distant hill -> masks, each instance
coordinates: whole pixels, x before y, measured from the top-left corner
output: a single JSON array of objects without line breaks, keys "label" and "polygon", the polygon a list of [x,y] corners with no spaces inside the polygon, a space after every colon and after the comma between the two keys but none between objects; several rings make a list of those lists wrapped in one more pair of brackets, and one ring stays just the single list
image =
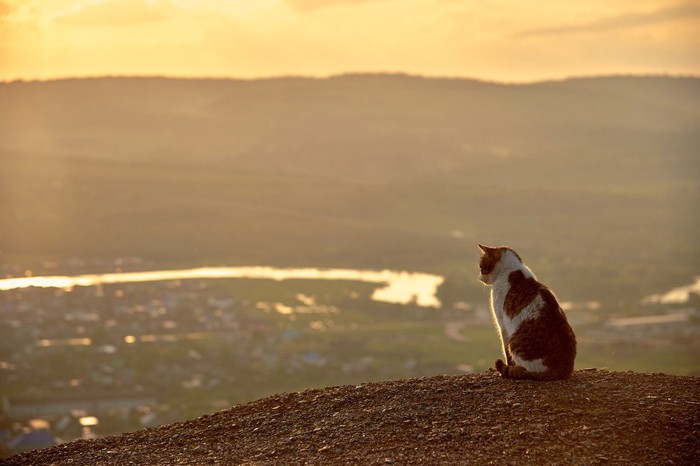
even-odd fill
[{"label": "distant hill", "polygon": [[[467,80],[429,79],[398,75],[347,75],[326,79],[285,78],[253,81],[140,78],[106,78],[1,84],[0,149],[3,154],[41,155],[158,162],[173,164],[207,164],[279,175],[318,176],[333,179],[380,182],[462,176],[483,183],[529,175],[531,185],[543,181],[542,175],[520,170],[533,165],[554,174],[564,167],[582,169],[576,178],[582,183],[592,172],[596,161],[610,162],[610,169],[599,177],[609,183],[617,182],[626,167],[634,166],[635,172],[625,174],[648,182],[660,167],[659,152],[673,147],[673,154],[664,154],[663,166],[682,171],[684,157],[695,153],[700,115],[700,80],[695,78],[623,77],[581,79],[525,85],[503,85]],[[499,176],[483,169],[496,159]]]},{"label": "distant hill", "polygon": [[190,421],[95,440],[79,441],[10,457],[5,464],[12,466],[40,464],[70,465],[117,464],[496,464],[500,465],[541,464],[664,464],[695,465],[700,451],[700,378],[659,374],[619,373],[596,370],[577,371],[569,381],[545,383],[503,380],[493,372],[466,376],[443,376],[327,388],[272,396]]},{"label": "distant hill", "polygon": [[[460,274],[474,259],[474,241],[512,244],[532,261],[541,261],[542,276],[573,298],[590,300],[592,292],[616,300],[638,297],[690,282],[700,266],[700,247],[695,236],[700,227],[696,206],[700,204],[700,79],[663,77],[602,77],[517,85],[508,85],[457,79],[431,79],[399,75],[344,75],[326,79],[202,80],[151,78],[101,78],[0,84],[0,251],[5,261],[34,267],[46,260],[140,255],[163,265],[238,264],[339,266],[404,268]],[[567,276],[561,267],[565,260],[580,274]]]}]

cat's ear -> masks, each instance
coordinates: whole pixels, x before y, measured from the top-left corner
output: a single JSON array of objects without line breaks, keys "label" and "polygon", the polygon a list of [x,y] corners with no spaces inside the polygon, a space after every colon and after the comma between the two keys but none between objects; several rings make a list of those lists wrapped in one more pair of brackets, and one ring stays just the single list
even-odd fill
[{"label": "cat's ear", "polygon": [[478,246],[482,251],[482,252],[487,254],[491,248],[489,248],[479,243]]}]

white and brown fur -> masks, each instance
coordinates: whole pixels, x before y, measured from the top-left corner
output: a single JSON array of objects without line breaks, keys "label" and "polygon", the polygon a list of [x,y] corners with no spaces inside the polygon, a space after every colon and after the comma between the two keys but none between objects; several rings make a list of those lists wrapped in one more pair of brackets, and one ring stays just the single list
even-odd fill
[{"label": "white and brown fur", "polygon": [[504,378],[540,380],[560,380],[569,378],[573,371],[576,352],[576,339],[563,311],[552,292],[537,280],[534,275],[513,249],[506,247],[489,247],[478,244],[482,252],[480,263],[480,280],[485,284],[491,286],[491,308],[502,339],[503,349],[507,364],[500,359],[496,360],[496,368]]}]

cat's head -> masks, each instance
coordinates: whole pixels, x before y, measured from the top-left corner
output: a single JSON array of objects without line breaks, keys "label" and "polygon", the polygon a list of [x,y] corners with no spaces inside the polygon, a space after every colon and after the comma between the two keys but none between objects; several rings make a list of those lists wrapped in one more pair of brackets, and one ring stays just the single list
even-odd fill
[{"label": "cat's head", "polygon": [[523,264],[519,255],[513,249],[504,246],[496,247],[490,247],[479,244],[478,245],[482,252],[479,263],[480,273],[479,280],[487,285],[493,284],[493,280],[503,266],[513,268]]}]

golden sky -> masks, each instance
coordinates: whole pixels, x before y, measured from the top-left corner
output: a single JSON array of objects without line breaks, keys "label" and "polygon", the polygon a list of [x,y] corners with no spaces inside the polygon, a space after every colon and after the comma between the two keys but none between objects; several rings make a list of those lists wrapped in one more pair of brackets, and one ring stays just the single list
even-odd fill
[{"label": "golden sky", "polygon": [[324,76],[348,72],[400,72],[433,76],[453,76],[512,82],[603,74],[700,74],[700,0],[597,0],[575,1],[547,0],[125,0],[0,0],[0,80],[113,75],[149,75],[247,78],[286,75]]}]

